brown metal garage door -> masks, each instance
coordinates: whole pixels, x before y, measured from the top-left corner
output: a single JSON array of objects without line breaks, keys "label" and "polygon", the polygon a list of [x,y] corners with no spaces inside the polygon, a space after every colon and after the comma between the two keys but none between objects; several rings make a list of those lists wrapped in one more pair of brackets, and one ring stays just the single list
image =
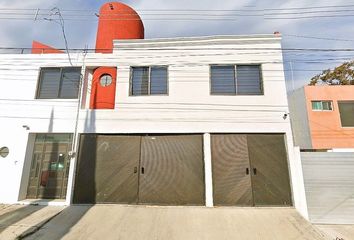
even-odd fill
[{"label": "brown metal garage door", "polygon": [[265,205],[269,206],[276,205],[292,205],[288,166],[286,149],[284,139],[284,135],[280,134],[254,134],[252,135],[248,135],[248,144],[249,154],[252,170],[252,184],[253,188],[254,204],[258,206]]},{"label": "brown metal garage door", "polygon": [[204,173],[202,139],[202,135],[155,135],[151,136],[115,135],[104,135],[86,134],[81,136],[79,157],[74,192],[74,203],[114,203],[178,205],[204,205]]},{"label": "brown metal garage door", "polygon": [[74,190],[74,203],[137,203],[138,176],[138,172],[140,152],[140,136],[119,136],[107,135],[85,134],[80,137],[80,148]]},{"label": "brown metal garage door", "polygon": [[287,156],[283,134],[212,134],[211,139],[212,153],[213,189],[214,205],[227,205],[236,206],[241,205],[272,206],[291,205],[291,195],[288,166],[287,161]]},{"label": "brown metal garage door", "polygon": [[215,205],[233,206],[234,205],[253,205],[251,182],[249,156],[248,158],[247,135],[233,134],[224,135],[223,133],[218,135],[211,135],[212,168],[213,170],[213,197]]},{"label": "brown metal garage door", "polygon": [[175,136],[167,135],[165,136],[146,136],[142,137],[141,159],[141,174],[139,180],[139,203],[143,203],[169,205],[204,205],[204,176],[202,140],[202,135],[181,135]]}]

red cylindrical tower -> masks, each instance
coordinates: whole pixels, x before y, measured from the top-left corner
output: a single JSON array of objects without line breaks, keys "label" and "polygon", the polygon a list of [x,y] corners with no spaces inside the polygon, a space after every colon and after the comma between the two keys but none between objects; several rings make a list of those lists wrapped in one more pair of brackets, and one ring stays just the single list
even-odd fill
[{"label": "red cylindrical tower", "polygon": [[144,28],[143,23],[136,11],[128,6],[122,3],[116,2],[110,2],[104,4],[100,9],[98,26],[96,42],[96,53],[112,53],[113,47],[113,39],[144,39]]},{"label": "red cylindrical tower", "polygon": [[[112,53],[113,49],[113,40],[118,39],[144,39],[144,26],[138,14],[131,8],[123,3],[115,2],[110,2],[105,4],[100,8],[96,44],[96,53]],[[90,103],[90,109],[114,109],[115,105],[116,84],[117,68],[101,66],[94,71],[92,85]]]}]

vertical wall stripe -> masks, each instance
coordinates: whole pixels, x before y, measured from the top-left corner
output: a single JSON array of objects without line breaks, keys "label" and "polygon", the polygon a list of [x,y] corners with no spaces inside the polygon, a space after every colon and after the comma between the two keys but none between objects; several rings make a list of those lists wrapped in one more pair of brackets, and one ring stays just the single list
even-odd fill
[{"label": "vertical wall stripe", "polygon": [[206,196],[205,202],[207,207],[213,207],[213,198],[212,179],[212,172],[211,153],[210,133],[205,133],[203,136],[204,157],[205,180],[205,198]]}]

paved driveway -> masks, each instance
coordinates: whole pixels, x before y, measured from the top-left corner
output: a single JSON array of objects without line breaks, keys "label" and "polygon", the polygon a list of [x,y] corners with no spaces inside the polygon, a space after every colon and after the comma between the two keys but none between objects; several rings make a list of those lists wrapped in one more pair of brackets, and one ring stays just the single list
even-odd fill
[{"label": "paved driveway", "polygon": [[316,225],[317,227],[329,236],[332,238],[330,239],[339,240],[341,239],[346,240],[354,240],[354,225],[347,225],[343,224],[337,225],[332,225],[328,224],[330,225]]},{"label": "paved driveway", "polygon": [[114,205],[96,205],[92,206],[69,206],[38,231],[25,239],[49,239],[53,240],[60,239],[85,240],[94,239],[103,240],[110,239],[129,240],[200,240],[227,240],[233,239],[252,240],[293,240],[304,239],[313,240],[328,239],[313,226],[305,220],[292,208],[216,208],[194,207],[157,207]]}]

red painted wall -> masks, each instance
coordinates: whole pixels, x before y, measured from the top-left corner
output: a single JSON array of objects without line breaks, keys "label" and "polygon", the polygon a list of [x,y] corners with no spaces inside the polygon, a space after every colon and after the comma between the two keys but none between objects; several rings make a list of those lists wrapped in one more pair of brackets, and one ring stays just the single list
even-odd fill
[{"label": "red painted wall", "polygon": [[64,53],[63,51],[59,50],[47,45],[41,43],[36,41],[33,41],[32,44],[32,48],[31,53],[34,54],[42,54],[59,53]]},{"label": "red painted wall", "polygon": [[96,52],[101,53],[112,53],[113,49],[113,39],[144,39],[144,28],[143,23],[140,18],[136,11],[128,6],[122,3],[116,2],[110,2],[105,4],[100,8],[96,44]]},{"label": "red painted wall", "polygon": [[[115,2],[110,2],[105,4],[100,8],[96,44],[96,53],[113,53],[113,40],[118,39],[144,39],[144,26],[138,14],[131,8],[123,3]],[[116,78],[117,72],[116,68],[100,67],[94,71],[92,89],[90,101],[90,109],[114,109],[116,86]],[[102,87],[99,82],[100,77],[105,73],[111,75],[114,81],[109,87]]]},{"label": "red painted wall", "polygon": [[[94,71],[93,76],[91,91],[90,104],[90,108],[93,109],[114,109],[115,101],[116,83],[117,73],[117,69],[114,67],[99,67]],[[100,85],[100,77],[105,74],[108,74],[112,76],[112,84],[108,86],[104,87]]]}]

